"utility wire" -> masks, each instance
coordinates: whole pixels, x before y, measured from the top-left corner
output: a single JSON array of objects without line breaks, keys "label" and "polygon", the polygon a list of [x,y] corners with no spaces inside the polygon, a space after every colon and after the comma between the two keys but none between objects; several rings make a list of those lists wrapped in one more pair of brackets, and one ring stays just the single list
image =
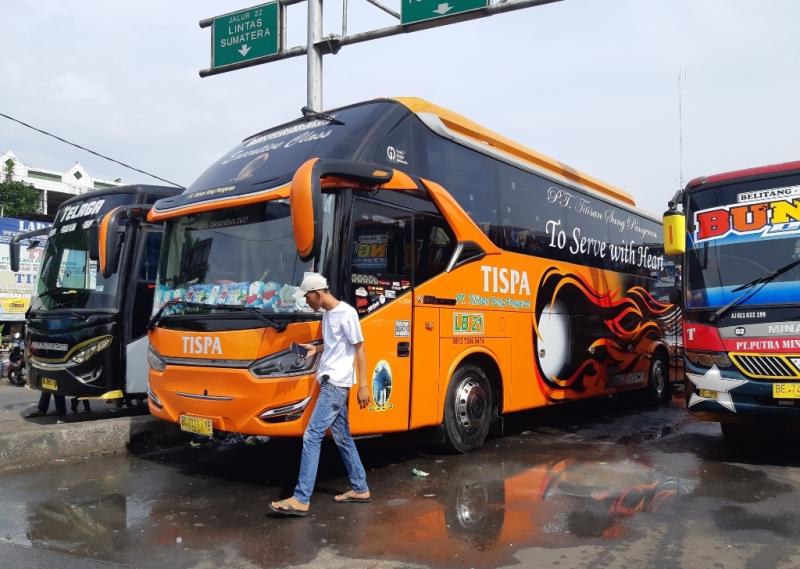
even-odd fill
[{"label": "utility wire", "polygon": [[185,190],[184,186],[124,163],[67,140],[56,135],[33,126],[3,113],[0,113],[1,116],[40,133],[44,134],[65,143],[122,166],[175,186]]}]

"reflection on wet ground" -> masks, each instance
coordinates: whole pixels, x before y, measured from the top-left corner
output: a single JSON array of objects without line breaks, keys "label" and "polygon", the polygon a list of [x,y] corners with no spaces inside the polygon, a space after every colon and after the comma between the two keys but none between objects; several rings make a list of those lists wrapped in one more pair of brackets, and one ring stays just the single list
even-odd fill
[{"label": "reflection on wet ground", "polygon": [[[333,504],[332,495],[347,486],[334,446],[326,447],[311,516],[286,520],[266,517],[268,502],[291,491],[296,475],[299,445],[296,441],[274,441],[254,446],[242,444],[146,452],[2,477],[0,540],[140,567],[237,566],[277,567],[313,563],[323,549],[351,559],[377,559],[434,567],[496,567],[514,564],[521,553],[534,547],[555,550],[592,546],[630,548],[656,536],[661,542],[652,550],[652,566],[679,566],[684,543],[705,531],[713,544],[724,534],[737,542],[787,546],[798,538],[797,510],[800,476],[794,467],[755,464],[725,450],[716,426],[691,421],[679,405],[658,411],[641,412],[605,403],[513,417],[508,427],[513,433],[490,441],[480,452],[456,456],[400,438],[371,439],[359,442],[375,501],[369,504]],[[413,467],[430,473],[425,479],[410,474]]]}]

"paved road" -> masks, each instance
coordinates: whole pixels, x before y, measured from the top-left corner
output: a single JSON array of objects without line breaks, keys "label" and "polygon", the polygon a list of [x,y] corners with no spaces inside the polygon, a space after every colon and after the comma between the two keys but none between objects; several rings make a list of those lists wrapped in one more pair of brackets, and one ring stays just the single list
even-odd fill
[{"label": "paved road", "polygon": [[[369,504],[333,504],[331,495],[347,487],[335,448],[326,446],[311,515],[302,519],[279,520],[266,516],[268,501],[289,493],[295,480],[299,450],[297,442],[275,441],[250,446],[242,443],[170,450],[144,449],[137,453],[0,476],[0,557],[20,567],[66,568],[104,566],[192,568],[319,567],[325,568],[464,567],[657,568],[792,568],[800,566],[800,456],[787,437],[757,451],[737,452],[725,447],[717,426],[690,420],[679,401],[659,411],[640,411],[628,404],[600,401],[513,416],[504,437],[491,439],[482,450],[466,455],[449,455],[429,446],[391,436],[359,442],[375,500]],[[412,467],[430,473],[426,479],[411,475]]]}]

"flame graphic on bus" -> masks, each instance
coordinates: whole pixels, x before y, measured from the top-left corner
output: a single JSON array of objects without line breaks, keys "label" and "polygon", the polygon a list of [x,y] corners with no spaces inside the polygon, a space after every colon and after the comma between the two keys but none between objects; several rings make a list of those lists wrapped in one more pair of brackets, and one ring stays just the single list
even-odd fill
[{"label": "flame graphic on bus", "polygon": [[606,389],[608,377],[623,378],[632,372],[647,371],[649,361],[643,362],[643,355],[652,352],[654,345],[667,334],[673,333],[678,325],[679,309],[674,305],[658,301],[643,286],[632,286],[622,294],[603,294],[588,280],[576,274],[562,273],[554,266],[543,273],[539,287],[534,318],[534,349],[540,385],[550,400],[561,400],[597,393]]}]

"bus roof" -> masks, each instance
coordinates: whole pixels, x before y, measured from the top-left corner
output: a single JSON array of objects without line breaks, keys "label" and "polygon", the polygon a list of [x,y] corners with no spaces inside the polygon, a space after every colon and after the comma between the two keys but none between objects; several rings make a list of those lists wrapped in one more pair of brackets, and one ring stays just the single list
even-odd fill
[{"label": "bus roof", "polygon": [[529,164],[536,169],[545,171],[581,185],[604,196],[613,198],[631,206],[636,206],[633,196],[625,191],[594,178],[550,157],[528,148],[489,130],[474,122],[456,113],[422,99],[413,97],[398,97],[394,99],[416,114],[426,113],[435,115],[450,129],[462,136],[468,137],[480,145],[486,145],[510,155]]},{"label": "bus roof", "polygon": [[71,197],[60,204],[59,208],[92,199],[107,195],[128,194],[140,194],[145,193],[149,195],[151,200],[160,198],[173,196],[179,194],[184,189],[176,187],[153,185],[133,184],[93,190]]},{"label": "bus roof", "polygon": [[687,185],[687,189],[692,190],[697,189],[701,186],[707,186],[724,182],[739,181],[746,179],[761,177],[768,177],[774,175],[780,175],[792,173],[800,173],[800,161],[792,161],[783,163],[738,170],[707,176],[698,177],[690,181]]}]

